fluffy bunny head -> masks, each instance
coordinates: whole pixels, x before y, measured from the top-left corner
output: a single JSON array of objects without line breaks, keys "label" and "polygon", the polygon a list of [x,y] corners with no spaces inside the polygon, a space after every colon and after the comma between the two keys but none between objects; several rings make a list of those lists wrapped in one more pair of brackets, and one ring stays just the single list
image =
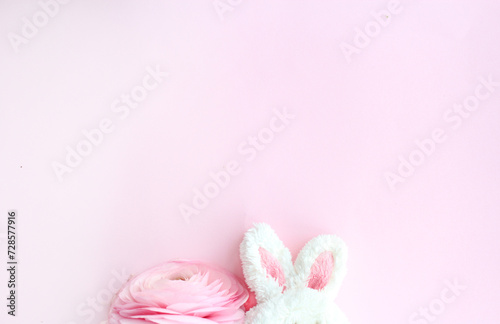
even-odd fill
[{"label": "fluffy bunny head", "polygon": [[348,320],[339,308],[335,305],[334,301],[346,272],[347,249],[345,244],[340,238],[330,235],[317,236],[306,244],[299,254],[294,265],[292,261],[291,254],[268,224],[257,224],[246,233],[240,248],[243,270],[247,284],[255,294],[257,305],[248,311],[246,315],[246,324],[348,324]]}]

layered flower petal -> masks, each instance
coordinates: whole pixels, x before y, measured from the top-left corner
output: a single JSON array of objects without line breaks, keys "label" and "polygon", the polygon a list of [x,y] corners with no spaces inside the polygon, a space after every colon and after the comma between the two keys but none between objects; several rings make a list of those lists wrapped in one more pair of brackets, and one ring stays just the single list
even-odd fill
[{"label": "layered flower petal", "polygon": [[244,312],[241,306],[248,300],[248,291],[236,277],[226,270],[199,262],[187,261],[172,261],[157,266],[146,271],[130,280],[119,292],[112,303],[109,315],[109,324],[157,323],[155,324],[177,323],[209,324],[218,323],[231,324],[244,322]]}]

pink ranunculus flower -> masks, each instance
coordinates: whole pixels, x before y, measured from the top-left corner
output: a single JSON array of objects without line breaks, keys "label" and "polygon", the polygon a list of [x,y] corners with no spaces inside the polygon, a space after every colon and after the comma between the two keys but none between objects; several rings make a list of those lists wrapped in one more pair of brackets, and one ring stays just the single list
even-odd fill
[{"label": "pink ranunculus flower", "polygon": [[168,262],[152,268],[136,276],[126,283],[113,300],[109,315],[109,324],[131,324],[152,323],[159,324],[176,323],[209,324],[218,323],[231,324],[244,322],[244,311],[242,307],[248,297],[248,291],[234,275],[223,269],[199,262],[183,260]]}]

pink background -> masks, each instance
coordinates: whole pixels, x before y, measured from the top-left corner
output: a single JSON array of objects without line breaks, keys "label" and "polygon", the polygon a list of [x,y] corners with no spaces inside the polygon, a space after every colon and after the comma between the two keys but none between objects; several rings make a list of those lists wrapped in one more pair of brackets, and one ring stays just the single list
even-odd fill
[{"label": "pink background", "polygon": [[[499,86],[456,128],[442,116],[475,92],[480,77],[500,80],[500,3],[496,1],[401,1],[402,11],[390,17],[390,23],[348,62],[340,47],[343,42],[353,45],[356,30],[375,20],[369,12],[388,9],[388,1],[232,1],[232,9],[219,16],[211,1],[75,1],[60,6],[58,13],[16,52],[9,39],[9,33],[21,34],[23,20],[42,10],[36,1],[2,0],[0,4],[0,195],[2,264],[6,264],[6,220],[8,209],[18,210],[18,317],[7,316],[7,307],[0,306],[1,323],[99,323],[105,320],[104,304],[93,310],[86,304],[95,297],[105,302],[114,271],[136,273],[166,260],[178,258],[202,259],[241,274],[237,249],[245,231],[256,221],[269,222],[294,254],[314,235],[329,233],[340,235],[349,245],[349,271],[337,301],[353,323],[428,323],[417,311],[438,305],[447,280],[466,286],[435,318],[434,323],[500,323],[499,201],[500,187],[500,90]],[[54,161],[64,163],[67,145],[74,149],[84,138],[82,131],[98,127],[101,119],[110,118],[115,128],[60,182],[51,166]],[[242,168],[209,204],[187,223],[179,210],[180,203],[192,204],[193,188],[201,188],[211,181],[209,173],[222,171],[232,159]],[[435,128],[444,129],[446,137],[412,174],[390,189],[385,172],[398,172],[399,156],[408,159],[418,140],[431,137]],[[125,119],[110,109],[113,101],[142,83],[147,67],[159,67],[170,74]],[[296,116],[251,162],[238,152],[239,144],[268,126],[276,110],[286,108]],[[0,296],[6,296],[7,271],[0,271]]]}]

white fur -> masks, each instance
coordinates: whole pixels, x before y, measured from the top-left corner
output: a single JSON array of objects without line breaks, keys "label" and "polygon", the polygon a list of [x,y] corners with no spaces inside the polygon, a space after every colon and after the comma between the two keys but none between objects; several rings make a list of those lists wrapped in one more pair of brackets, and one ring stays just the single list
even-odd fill
[{"label": "white fur", "polygon": [[[337,306],[334,301],[346,273],[347,248],[344,242],[338,237],[331,235],[321,235],[308,242],[300,252],[294,264],[292,262],[291,254],[269,225],[261,223],[256,225],[246,233],[240,247],[240,251],[245,279],[249,287],[256,295],[257,305],[248,311],[246,315],[245,324],[349,324],[347,318]],[[307,283],[311,268],[318,256],[324,251],[330,251],[334,258],[334,267],[328,285],[320,291],[308,288]],[[286,280],[286,288],[284,292],[275,279],[268,276],[266,271],[261,264],[260,247],[264,248],[272,254],[281,264]]]}]

